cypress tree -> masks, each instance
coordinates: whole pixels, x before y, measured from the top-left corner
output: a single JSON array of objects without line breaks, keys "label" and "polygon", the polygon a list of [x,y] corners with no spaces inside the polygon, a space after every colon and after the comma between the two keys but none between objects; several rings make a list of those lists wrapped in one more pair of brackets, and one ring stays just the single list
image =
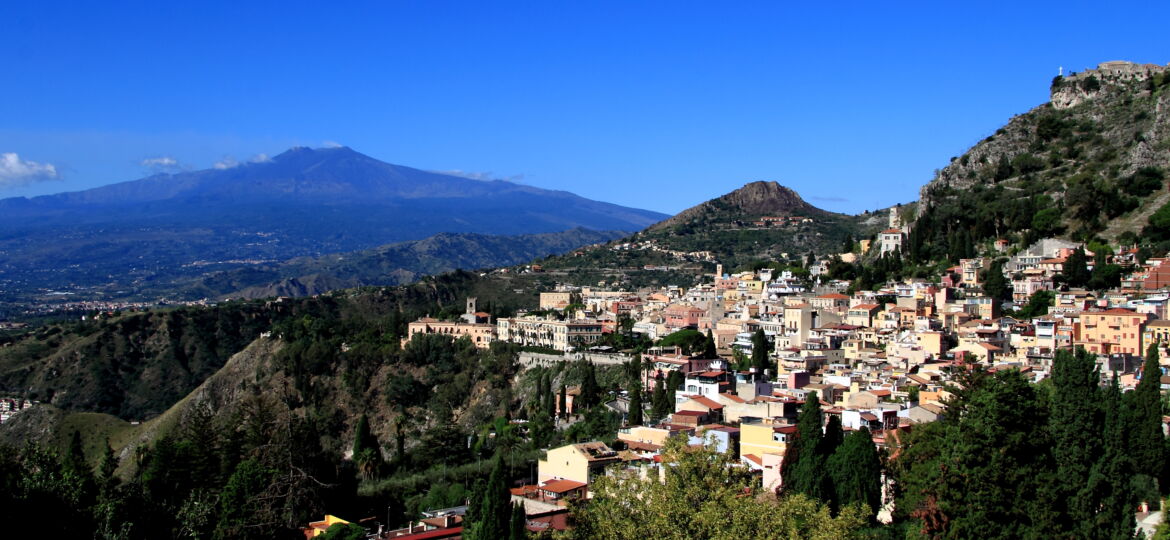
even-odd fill
[{"label": "cypress tree", "polygon": [[681,389],[685,383],[685,378],[681,371],[671,371],[666,380],[666,385],[667,397],[673,399],[674,392]]},{"label": "cypress tree", "polygon": [[643,414],[642,391],[640,381],[633,379],[630,385],[630,394],[628,420],[628,425],[641,425],[643,422]]},{"label": "cypress tree", "polygon": [[1087,285],[1091,275],[1087,268],[1087,257],[1083,249],[1078,247],[1073,253],[1069,255],[1064,263],[1062,272],[1065,278],[1065,282],[1071,287],[1083,287]]},{"label": "cypress tree", "polygon": [[517,503],[512,506],[512,512],[510,522],[510,540],[525,540],[527,537],[527,532],[526,513],[522,504]]},{"label": "cypress tree", "polygon": [[1160,376],[1159,355],[1157,344],[1151,344],[1147,351],[1145,362],[1142,369],[1142,377],[1132,394],[1130,412],[1130,423],[1129,431],[1131,455],[1135,462],[1136,472],[1156,479],[1161,475],[1165,458],[1165,442],[1161,422],[1162,410],[1160,397]]},{"label": "cypress tree", "polygon": [[670,413],[672,408],[669,402],[665,387],[667,383],[658,375],[652,397],[652,417],[656,420],[660,420]]},{"label": "cypress tree", "polygon": [[752,338],[752,366],[761,377],[764,373],[770,366],[769,354],[766,336],[762,329],[757,329]]},{"label": "cypress tree", "polygon": [[708,328],[704,350],[704,358],[709,359],[713,359],[718,357],[716,345],[711,329]]},{"label": "cypress tree", "polygon": [[833,489],[833,507],[838,508],[859,503],[866,505],[875,515],[881,502],[881,461],[868,428],[862,427],[849,435],[828,459],[827,466]]},{"label": "cypress tree", "polygon": [[596,378],[595,368],[591,362],[587,362],[585,366],[585,373],[583,379],[579,396],[581,400],[580,406],[586,408],[596,405],[599,401],[599,390]]},{"label": "cypress tree", "polygon": [[820,447],[819,453],[826,456],[831,456],[843,442],[845,437],[839,415],[830,415],[827,421]]},{"label": "cypress tree", "polygon": [[821,453],[823,449],[823,414],[820,406],[818,394],[810,391],[798,417],[796,440],[789,443],[783,463],[783,473],[784,491],[794,493],[801,493],[824,502],[830,502],[832,497],[830,480],[827,474],[826,466],[827,456]]},{"label": "cypress tree", "polygon": [[1098,502],[1080,495],[1087,488],[1090,472],[1101,451],[1102,415],[1099,400],[1099,373],[1094,356],[1078,347],[1076,351],[1058,350],[1053,359],[1051,410],[1049,429],[1053,439],[1052,449],[1056,470],[1055,481],[1047,487],[1049,506],[1055,515],[1055,534],[1076,534],[1079,524],[1090,523]]},{"label": "cypress tree", "polygon": [[1136,525],[1133,509],[1137,500],[1130,483],[1134,473],[1132,460],[1127,456],[1125,441],[1125,420],[1121,403],[1121,396],[1116,374],[1110,385],[1101,392],[1101,408],[1103,412],[1102,451],[1100,458],[1091,469],[1085,489],[1078,495],[1094,503],[1094,514],[1076,524],[1078,528],[1074,532],[1085,538],[1131,538]]},{"label": "cypress tree", "polygon": [[488,480],[483,489],[480,500],[473,500],[470,504],[478,506],[477,520],[471,524],[467,537],[473,540],[497,540],[511,537],[513,508],[510,502],[511,495],[507,488],[503,460],[501,454],[497,453],[493,463],[493,467]]}]

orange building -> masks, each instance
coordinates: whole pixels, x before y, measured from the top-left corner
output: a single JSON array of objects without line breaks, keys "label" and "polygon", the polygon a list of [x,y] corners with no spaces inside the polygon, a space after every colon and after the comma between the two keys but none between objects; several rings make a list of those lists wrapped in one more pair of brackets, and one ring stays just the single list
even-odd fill
[{"label": "orange building", "polygon": [[1120,308],[1101,311],[1087,311],[1080,314],[1077,332],[1073,342],[1073,346],[1081,346],[1093,354],[1129,354],[1140,355],[1144,352],[1142,340],[1145,326],[1151,315]]}]

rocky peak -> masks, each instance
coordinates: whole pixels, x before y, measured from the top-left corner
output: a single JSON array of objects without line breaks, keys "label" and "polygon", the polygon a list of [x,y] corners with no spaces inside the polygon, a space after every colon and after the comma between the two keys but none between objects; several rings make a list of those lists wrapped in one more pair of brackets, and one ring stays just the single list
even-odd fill
[{"label": "rocky peak", "polygon": [[1053,80],[1051,91],[1051,104],[1056,109],[1068,109],[1111,90],[1126,89],[1135,84],[1146,82],[1158,75],[1170,71],[1170,67],[1154,64],[1139,64],[1126,61],[1111,61],[1100,63],[1096,69],[1089,69],[1079,73],[1073,72],[1065,76],[1059,76]]}]

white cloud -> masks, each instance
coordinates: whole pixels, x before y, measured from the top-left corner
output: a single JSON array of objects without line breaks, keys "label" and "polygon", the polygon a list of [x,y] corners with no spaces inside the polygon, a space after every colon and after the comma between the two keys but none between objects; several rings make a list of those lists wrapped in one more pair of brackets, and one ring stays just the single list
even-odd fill
[{"label": "white cloud", "polygon": [[343,147],[343,145],[337,142],[329,140],[327,140],[323,142],[323,146],[326,148],[339,148]]},{"label": "white cloud", "polygon": [[252,157],[249,161],[252,163],[265,163],[271,161],[271,157],[264,153],[259,153]]},{"label": "white cloud", "polygon": [[524,183],[525,175],[521,174],[512,175],[504,177],[500,177],[489,171],[466,171],[456,169],[452,170],[441,170],[431,171],[436,173],[454,176],[483,181],[502,180],[514,183]]},{"label": "white cloud", "polygon": [[181,164],[174,158],[170,156],[162,156],[143,159],[139,165],[146,168],[156,173],[169,172],[173,172],[182,169]]},{"label": "white cloud", "polygon": [[20,186],[42,181],[59,179],[60,175],[55,166],[47,163],[41,163],[21,159],[17,153],[1,153],[0,158],[0,188]]},{"label": "white cloud", "polygon": [[240,164],[232,157],[228,156],[213,164],[213,168],[219,170],[224,170],[236,167]]}]

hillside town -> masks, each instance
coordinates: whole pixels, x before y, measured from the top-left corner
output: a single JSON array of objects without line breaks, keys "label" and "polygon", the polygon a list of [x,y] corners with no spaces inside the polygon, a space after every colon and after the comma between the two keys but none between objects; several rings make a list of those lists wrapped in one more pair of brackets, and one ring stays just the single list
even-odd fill
[{"label": "hillside town", "polygon": [[[850,282],[825,279],[823,274],[836,255],[813,263],[807,278],[769,268],[728,274],[720,264],[707,282],[688,289],[673,286],[633,291],[562,285],[540,294],[539,309],[494,321],[469,298],[466,312],[459,320],[420,319],[411,323],[404,344],[418,335],[439,334],[467,338],[481,349],[498,340],[522,345],[525,356],[557,361],[626,362],[636,358],[643,368],[641,384],[647,391],[676,380],[670,412],[655,422],[627,423],[619,431],[617,449],[596,441],[552,448],[539,464],[536,484],[513,489],[514,501],[524,503],[532,532],[563,525],[563,520],[547,519],[549,512],[567,512],[566,500],[588,497],[590,481],[610,468],[649,470],[662,466],[660,452],[671,437],[684,436],[693,445],[713,444],[718,451],[733,451],[766,491],[782,487],[783,458],[795,433],[798,413],[807,399],[820,400],[826,423],[835,416],[846,433],[865,428],[878,448],[887,448],[918,424],[937,421],[944,415],[953,375],[966,365],[980,365],[991,371],[1018,370],[1033,384],[1051,376],[1055,351],[1081,348],[1096,356],[1102,385],[1115,376],[1123,391],[1132,390],[1143,377],[1156,377],[1163,390],[1170,382],[1162,373],[1142,373],[1143,355],[1156,344],[1164,371],[1169,362],[1170,324],[1167,310],[1170,267],[1162,257],[1136,261],[1134,251],[1121,249],[1107,259],[1136,269],[1121,280],[1121,286],[1102,293],[1062,286],[1064,265],[1084,245],[1048,238],[1007,257],[1001,272],[1011,286],[1012,302],[1003,302],[984,294],[991,257],[962,259],[938,281],[903,280],[872,290],[848,291]],[[654,344],[687,333],[712,341],[715,349],[652,346],[638,352],[605,345],[615,333],[624,333]],[[898,251],[906,232],[894,226],[877,235],[879,256]],[[624,391],[606,406],[630,416],[630,394]],[[760,370],[749,362],[762,344],[770,367]],[[1051,302],[1033,314],[1024,309],[1036,295]],[[568,413],[581,388],[568,389]]]}]

